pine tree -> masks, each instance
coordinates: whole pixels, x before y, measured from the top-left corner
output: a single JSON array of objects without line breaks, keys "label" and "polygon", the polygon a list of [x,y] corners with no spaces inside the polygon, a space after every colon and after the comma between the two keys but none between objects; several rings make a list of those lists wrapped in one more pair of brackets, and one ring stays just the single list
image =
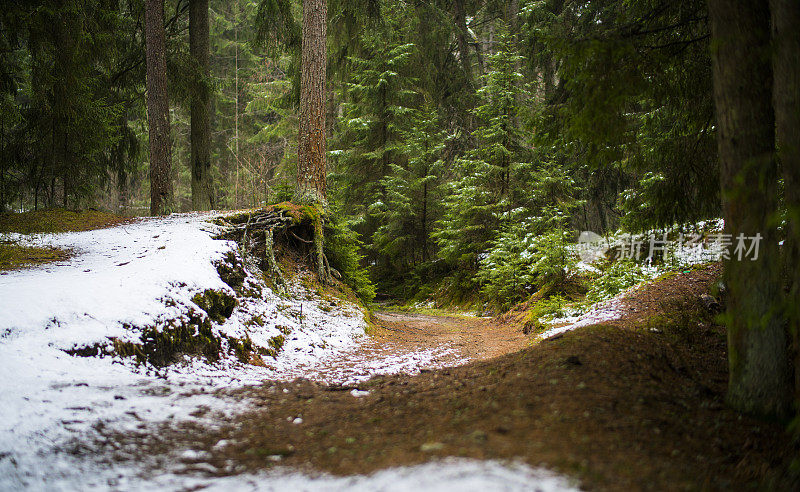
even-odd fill
[{"label": "pine tree", "polygon": [[303,15],[300,97],[300,116],[298,143],[298,151],[299,161],[295,201],[302,203],[326,204],[326,154],[327,150],[326,135],[326,95],[325,88],[327,74],[326,70],[327,58],[327,0],[303,0]]},{"label": "pine tree", "polygon": [[196,66],[195,80],[193,86],[191,105],[191,166],[192,210],[209,210],[213,208],[214,202],[211,172],[211,136],[210,115],[211,107],[209,82],[209,9],[208,0],[189,0],[189,24],[190,54]]},{"label": "pine tree", "polygon": [[171,212],[173,191],[171,169],[169,108],[167,89],[166,48],[164,25],[164,9],[163,0],[146,0],[145,7],[146,54],[147,76],[147,109],[149,132],[150,158],[150,215],[161,215]]}]

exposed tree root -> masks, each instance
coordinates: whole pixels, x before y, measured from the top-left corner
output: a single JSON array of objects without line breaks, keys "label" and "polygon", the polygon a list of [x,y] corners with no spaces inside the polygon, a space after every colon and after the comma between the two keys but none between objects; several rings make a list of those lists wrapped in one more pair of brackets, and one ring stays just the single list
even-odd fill
[{"label": "exposed tree root", "polygon": [[324,220],[321,213],[315,207],[303,207],[285,203],[267,208],[217,219],[216,223],[224,228],[220,238],[236,241],[244,252],[263,259],[263,271],[273,278],[276,288],[285,292],[286,282],[277,263],[274,250],[276,241],[291,242],[306,247],[311,246],[315,259],[313,266],[322,284],[332,284],[332,272],[324,253]]}]

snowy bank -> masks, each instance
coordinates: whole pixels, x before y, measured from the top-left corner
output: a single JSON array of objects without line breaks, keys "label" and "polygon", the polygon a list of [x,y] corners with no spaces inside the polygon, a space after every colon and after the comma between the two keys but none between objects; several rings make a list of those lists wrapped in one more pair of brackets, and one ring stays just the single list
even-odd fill
[{"label": "snowy bank", "polygon": [[[214,418],[215,412],[230,413],[241,407],[213,390],[290,376],[296,368],[353,348],[364,338],[365,321],[359,307],[344,301],[323,300],[304,288],[300,278],[291,285],[291,293],[282,299],[270,290],[254,268],[245,268],[243,284],[250,296],[236,295],[230,285],[226,284],[215,265],[238,256],[236,243],[212,239],[216,228],[207,221],[210,215],[192,214],[142,220],[113,228],[84,232],[25,236],[8,233],[1,238],[27,245],[47,245],[72,250],[76,255],[69,261],[0,274],[0,412],[0,490],[35,484],[42,485],[70,474],[74,465],[68,456],[54,452],[72,437],[85,435],[98,425],[130,428],[168,419]],[[116,343],[141,343],[146,328],[159,332],[190,319],[201,319],[221,345],[219,360],[184,356],[178,363],[159,368],[111,355]],[[238,304],[226,319],[210,320],[194,297],[210,289],[237,297]],[[265,366],[242,363],[228,346],[228,339],[250,340],[253,346],[271,350],[277,357],[258,356]],[[93,357],[74,356],[83,349]]]}]

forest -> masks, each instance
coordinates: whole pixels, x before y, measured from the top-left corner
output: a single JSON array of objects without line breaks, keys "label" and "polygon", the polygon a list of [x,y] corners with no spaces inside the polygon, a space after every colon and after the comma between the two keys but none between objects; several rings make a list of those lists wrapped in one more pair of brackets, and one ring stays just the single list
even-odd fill
[{"label": "forest", "polygon": [[[667,331],[692,346],[693,334],[669,331],[674,322],[717,329],[719,353],[691,346],[676,370],[717,354],[724,407],[781,429],[780,449],[798,451],[800,422],[800,2],[788,0],[7,0],[0,12],[0,227],[4,248],[29,247],[11,224],[27,214],[83,211],[117,217],[110,222],[153,216],[166,221],[190,212],[214,215],[226,238],[261,257],[273,291],[291,292],[292,249],[308,260],[321,292],[341,284],[366,311],[406,312],[365,316],[389,331],[395,323],[426,323],[419,314],[445,317],[467,311],[537,336],[568,318],[590,313],[649,282],[661,282],[669,296],[691,291],[693,306],[668,315],[643,309],[647,333]],[[762,472],[779,468],[771,457],[749,484],[788,489],[800,482],[797,458],[786,457],[788,465],[766,479]],[[220,337],[244,361],[257,352],[255,335]],[[348,467],[325,455],[303,458],[337,474]],[[55,242],[46,262],[67,261],[72,247]],[[602,489],[648,488],[639,482],[590,482]],[[269,355],[280,351],[289,330],[270,335]],[[494,336],[487,326],[475,324],[475,338]],[[544,459],[561,471],[585,467]],[[691,279],[696,277],[712,287],[697,293]],[[220,327],[231,314],[219,318],[193,298]],[[299,301],[299,330],[307,314]],[[771,437],[761,437],[758,446],[768,449]],[[117,353],[126,353],[110,334]]]},{"label": "forest", "polygon": [[[487,268],[488,258],[518,256],[532,236],[555,247],[581,230],[605,233],[623,227],[635,232],[721,216],[708,21],[705,2],[526,2],[512,1],[398,2],[367,0],[329,2],[325,105],[329,203],[363,241],[363,253],[380,292],[410,297],[433,281],[449,277],[454,295],[466,295],[486,284],[486,296],[512,302],[529,293],[509,287],[507,275]],[[92,208],[145,216],[150,208],[150,135],[146,113],[145,4],[134,2],[60,3],[11,2],[3,14],[2,81],[3,106],[0,202],[3,209],[20,211],[57,207]],[[169,131],[166,180],[173,192],[164,212],[255,207],[292,198],[297,174],[300,89],[301,2],[212,2],[206,7],[184,0],[163,5]],[[504,265],[503,270],[522,270],[523,265]]]}]

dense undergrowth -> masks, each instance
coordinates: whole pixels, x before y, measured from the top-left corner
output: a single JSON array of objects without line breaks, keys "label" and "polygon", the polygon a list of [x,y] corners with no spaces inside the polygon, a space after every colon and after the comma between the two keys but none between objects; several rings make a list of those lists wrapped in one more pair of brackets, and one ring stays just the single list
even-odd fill
[{"label": "dense undergrowth", "polygon": [[[485,314],[499,314],[523,306],[531,320],[565,317],[581,314],[598,302],[604,301],[635,285],[676,272],[686,271],[720,258],[720,247],[714,240],[721,226],[718,222],[712,221],[661,231],[633,234],[621,232],[602,238],[598,236],[592,243],[578,242],[573,234],[560,228],[538,235],[502,234],[480,261],[477,271],[450,272],[431,282],[424,284],[408,299],[397,302],[401,309],[427,310],[434,309],[469,310]],[[665,233],[670,243],[667,249],[649,252],[649,242],[652,237],[663,238]],[[682,246],[683,233],[694,238],[692,247]],[[630,255],[631,245],[640,245],[640,255]]]}]

